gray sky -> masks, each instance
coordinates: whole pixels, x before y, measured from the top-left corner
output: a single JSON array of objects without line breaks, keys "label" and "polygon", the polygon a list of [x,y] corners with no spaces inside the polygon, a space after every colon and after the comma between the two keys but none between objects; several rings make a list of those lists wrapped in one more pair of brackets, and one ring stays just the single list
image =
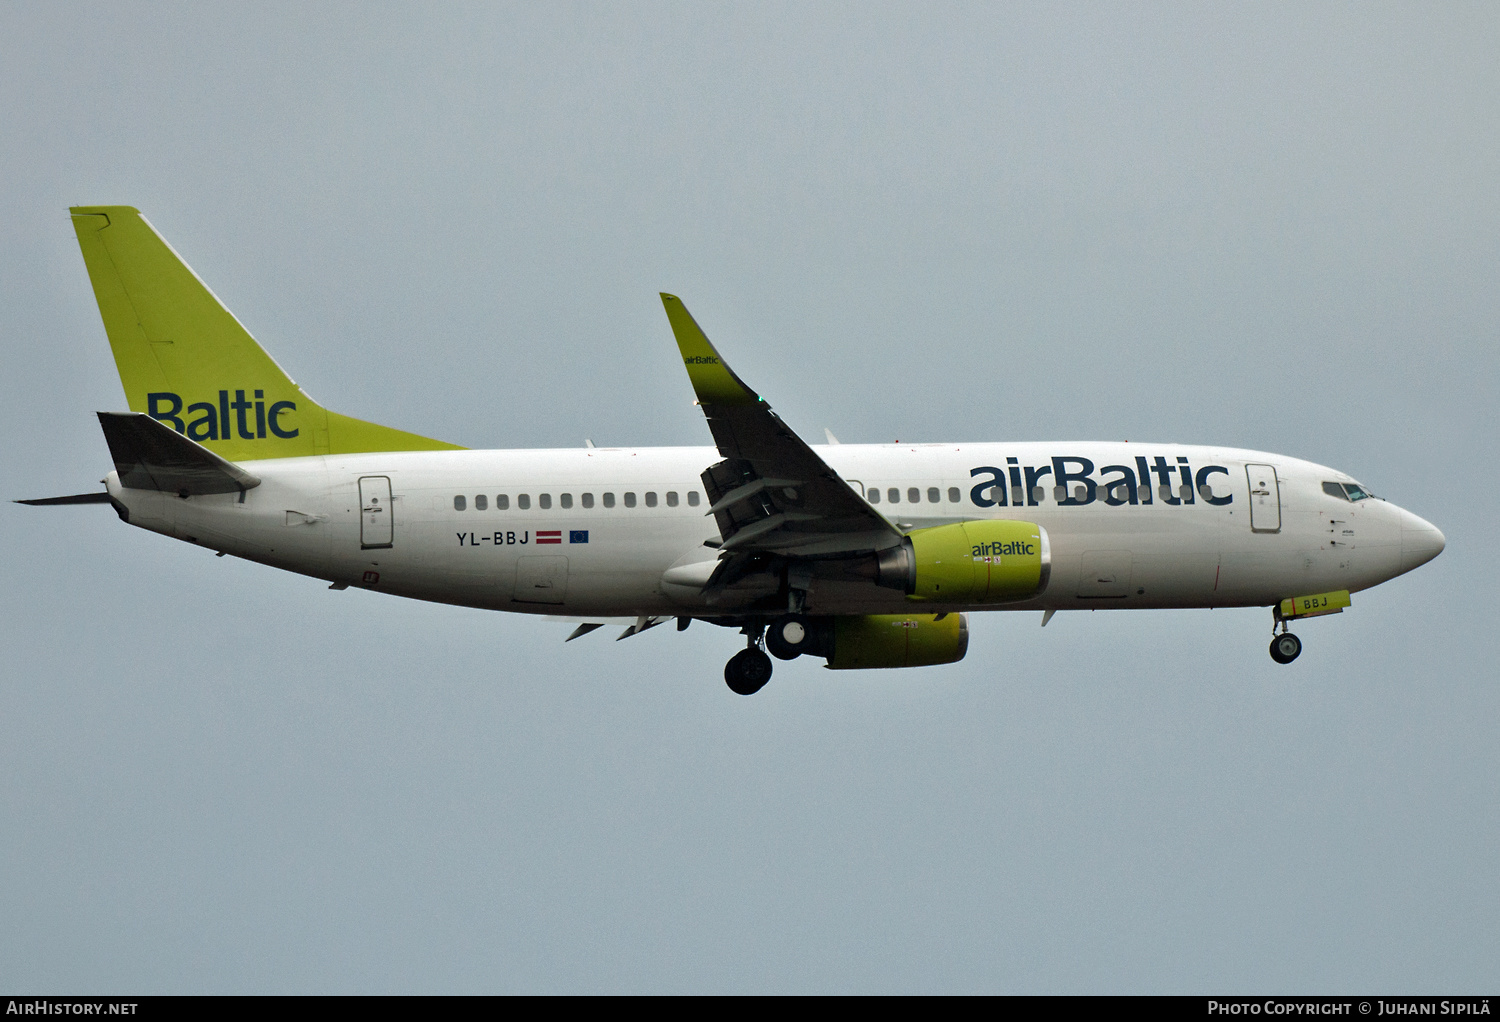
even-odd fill
[{"label": "gray sky", "polygon": [[4,498],[81,492],[110,466],[92,411],[125,405],[65,207],[106,202],[137,205],[300,383],[330,408],[475,447],[709,443],[656,294],[679,293],[739,372],[809,439],[890,440],[1121,439],[1214,443],[1274,450],[1338,467],[1445,530],[1442,558],[1298,629],[1308,648],[1291,669],[1271,663],[1267,611],[1118,613],[976,616],[968,659],[949,668],[836,674],[798,660],[752,700],[731,696],[720,675],[737,637],[707,626],[561,644],[568,626],[344,591],[124,527],[106,508],[4,508],[0,597],[0,988],[87,991],[1492,991],[1500,954],[1496,541],[1494,470],[1500,329],[1500,14],[1493,5],[573,5],[188,7],[0,5],[0,424]]}]

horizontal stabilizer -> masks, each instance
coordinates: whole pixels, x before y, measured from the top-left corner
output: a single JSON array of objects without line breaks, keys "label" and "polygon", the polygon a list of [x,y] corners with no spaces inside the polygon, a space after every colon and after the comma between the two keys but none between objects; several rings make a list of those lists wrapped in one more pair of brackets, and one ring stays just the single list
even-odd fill
[{"label": "horizontal stabilizer", "polygon": [[155,490],[183,495],[196,495],[244,491],[259,485],[260,479],[143,413],[117,413],[99,412],[98,416],[122,485],[127,488]]},{"label": "horizontal stabilizer", "polygon": [[16,500],[15,503],[37,506],[70,505],[85,504],[107,504],[111,502],[108,493],[101,491],[82,494],[47,498]]}]

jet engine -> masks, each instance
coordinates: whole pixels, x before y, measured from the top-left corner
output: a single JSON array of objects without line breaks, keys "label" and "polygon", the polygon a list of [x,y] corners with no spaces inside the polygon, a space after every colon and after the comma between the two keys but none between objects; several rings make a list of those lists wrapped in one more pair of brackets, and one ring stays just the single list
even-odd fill
[{"label": "jet engine", "polygon": [[766,647],[776,658],[789,659],[804,654],[826,657],[829,669],[901,668],[958,662],[966,655],[968,641],[967,614],[951,613],[938,615],[882,615],[819,617],[788,615],[772,623],[766,633]]},{"label": "jet engine", "polygon": [[901,544],[878,555],[876,584],[904,592],[911,601],[971,604],[1011,603],[1035,597],[1045,590],[1050,576],[1050,544],[1046,530],[1038,524],[1011,520],[975,520],[916,530],[908,534]]}]

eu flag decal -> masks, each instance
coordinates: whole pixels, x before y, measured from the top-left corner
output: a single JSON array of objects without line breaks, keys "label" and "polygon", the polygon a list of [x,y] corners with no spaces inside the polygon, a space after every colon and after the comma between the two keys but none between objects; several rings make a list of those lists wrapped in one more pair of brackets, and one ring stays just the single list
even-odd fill
[{"label": "eu flag decal", "polygon": [[587,530],[570,530],[569,535],[569,544],[586,544],[589,540],[589,534]]}]

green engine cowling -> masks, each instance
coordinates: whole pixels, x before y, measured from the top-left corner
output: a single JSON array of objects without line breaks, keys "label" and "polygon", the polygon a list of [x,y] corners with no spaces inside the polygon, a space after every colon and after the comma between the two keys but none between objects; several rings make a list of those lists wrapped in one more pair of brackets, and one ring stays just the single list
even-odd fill
[{"label": "green engine cowling", "polygon": [[952,663],[961,660],[967,652],[968,638],[967,614],[951,613],[942,615],[876,615],[835,617],[831,622],[831,649],[825,652],[828,669],[902,668]]},{"label": "green engine cowling", "polygon": [[1050,574],[1050,545],[1046,530],[1038,524],[1011,520],[974,520],[909,532],[901,544],[878,555],[877,584],[905,592],[909,600],[961,604],[997,604],[1031,599],[1046,589]]}]

